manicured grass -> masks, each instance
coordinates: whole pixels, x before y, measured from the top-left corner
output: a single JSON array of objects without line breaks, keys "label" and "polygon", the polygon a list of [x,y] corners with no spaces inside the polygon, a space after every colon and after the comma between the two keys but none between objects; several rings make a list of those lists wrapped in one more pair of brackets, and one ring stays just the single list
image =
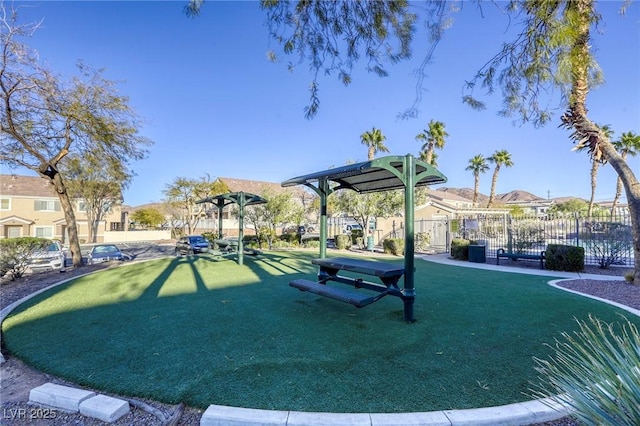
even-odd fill
[{"label": "manicured grass", "polygon": [[562,292],[547,285],[548,277],[495,272],[416,261],[416,324],[402,322],[402,301],[391,296],[362,309],[290,288],[287,283],[294,278],[313,278],[317,270],[310,262],[314,253],[267,253],[259,259],[246,257],[243,267],[230,260],[218,260],[204,256],[164,259],[103,271],[51,290],[16,310],[3,324],[4,343],[9,351],[40,369],[101,391],[205,408],[212,404],[283,410],[351,412],[389,412],[458,409],[506,404],[530,399],[531,382],[537,382],[532,356],[545,357],[549,351],[543,344],[552,342],[561,332],[579,329],[574,318],[586,319],[590,313],[606,321],[619,322],[621,311],[599,302]]}]

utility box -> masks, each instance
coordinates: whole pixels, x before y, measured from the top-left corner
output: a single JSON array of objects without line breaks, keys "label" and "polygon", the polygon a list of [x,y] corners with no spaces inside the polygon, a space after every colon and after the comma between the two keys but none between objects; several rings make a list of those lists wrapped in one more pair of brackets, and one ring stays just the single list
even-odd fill
[{"label": "utility box", "polygon": [[486,245],[468,245],[468,258],[469,262],[480,263],[486,263]]},{"label": "utility box", "polygon": [[372,251],[374,250],[374,237],[372,236],[367,236],[367,250]]}]

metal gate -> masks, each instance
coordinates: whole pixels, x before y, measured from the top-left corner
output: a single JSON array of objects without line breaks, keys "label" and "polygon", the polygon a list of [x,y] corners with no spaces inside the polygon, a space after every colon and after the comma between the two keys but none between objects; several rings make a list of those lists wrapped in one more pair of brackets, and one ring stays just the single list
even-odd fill
[{"label": "metal gate", "polygon": [[449,242],[448,241],[449,234],[448,219],[446,218],[435,218],[433,219],[422,219],[415,221],[414,226],[416,250],[421,251],[434,251],[437,253],[444,253],[448,251]]}]

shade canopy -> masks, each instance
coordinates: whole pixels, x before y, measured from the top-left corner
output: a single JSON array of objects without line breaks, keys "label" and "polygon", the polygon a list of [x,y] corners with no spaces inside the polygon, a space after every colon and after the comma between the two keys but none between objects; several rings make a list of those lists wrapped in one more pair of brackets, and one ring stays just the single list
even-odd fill
[{"label": "shade canopy", "polygon": [[423,161],[415,159],[410,153],[405,156],[388,156],[364,162],[347,165],[290,179],[281,183],[283,187],[298,185],[304,185],[314,190],[320,198],[320,258],[326,258],[327,220],[327,198],[333,192],[342,189],[350,189],[360,193],[367,193],[403,189],[405,202],[405,230],[404,253],[405,257],[404,278],[404,287],[401,292],[404,304],[404,319],[409,322],[414,321],[413,314],[413,305],[415,296],[414,275],[414,193],[415,187],[447,182],[447,178],[435,168]]},{"label": "shade canopy", "polygon": [[227,193],[208,197],[203,199],[196,202],[196,204],[207,203],[212,203],[217,205],[221,205],[225,206],[234,203],[240,203],[241,200],[243,200],[242,205],[243,207],[258,204],[262,204],[267,203],[267,200],[255,194],[239,192],[233,193]]},{"label": "shade canopy", "polygon": [[234,193],[227,193],[205,198],[196,202],[196,204],[207,203],[211,203],[217,207],[219,211],[218,215],[219,221],[218,237],[222,238],[223,225],[222,212],[225,206],[235,203],[238,204],[239,238],[238,236],[238,264],[243,265],[243,253],[244,249],[243,245],[244,213],[244,207],[259,204],[263,204],[268,202],[267,200],[257,195],[250,193],[236,192]]},{"label": "shade canopy", "polygon": [[[293,178],[282,182],[283,187],[298,185],[315,186],[314,184],[322,180],[332,181],[338,184],[333,190],[349,188],[359,193],[367,193],[405,188],[405,166],[406,162],[404,156],[388,156],[369,161],[347,165]],[[432,166],[421,160],[415,160],[415,187],[443,183],[448,180],[445,176]]]}]

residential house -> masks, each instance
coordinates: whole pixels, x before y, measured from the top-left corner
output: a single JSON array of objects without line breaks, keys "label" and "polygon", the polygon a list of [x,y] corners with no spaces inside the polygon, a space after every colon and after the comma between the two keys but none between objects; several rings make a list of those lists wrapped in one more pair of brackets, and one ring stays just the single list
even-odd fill
[{"label": "residential house", "polygon": [[[508,210],[503,208],[473,208],[473,201],[452,192],[427,189],[428,197],[424,204],[416,206],[414,212],[414,234],[420,233],[427,234],[432,249],[436,251],[447,251],[451,240],[463,232],[471,232],[477,237],[481,237],[481,230],[477,227],[479,215],[492,215],[502,217],[508,214]],[[404,215],[389,218],[378,218],[376,224],[376,233],[374,241],[380,243],[387,238],[404,238]]]},{"label": "residential house", "polygon": [[[53,186],[49,181],[37,176],[25,176],[0,174],[0,238],[8,238],[28,236],[62,240],[63,243],[67,241],[66,222],[59,200]],[[122,230],[123,226],[120,209],[117,205],[105,217],[98,227],[97,238],[98,243],[105,241],[105,233],[111,230]],[[84,202],[80,199],[72,199],[78,230],[78,235],[80,242],[86,242],[88,238],[88,224]]]}]

